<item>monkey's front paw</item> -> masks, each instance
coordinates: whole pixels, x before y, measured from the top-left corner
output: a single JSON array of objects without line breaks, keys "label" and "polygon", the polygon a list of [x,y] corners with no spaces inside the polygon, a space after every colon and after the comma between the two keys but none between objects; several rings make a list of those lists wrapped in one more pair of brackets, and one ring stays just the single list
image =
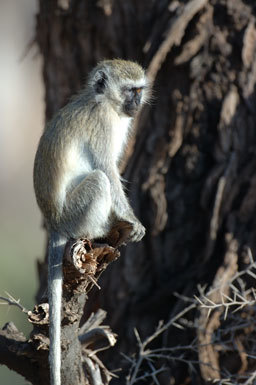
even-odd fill
[{"label": "monkey's front paw", "polygon": [[135,222],[133,223],[132,224],[133,228],[130,234],[130,241],[134,242],[138,242],[144,237],[146,230],[144,226],[139,222]]}]

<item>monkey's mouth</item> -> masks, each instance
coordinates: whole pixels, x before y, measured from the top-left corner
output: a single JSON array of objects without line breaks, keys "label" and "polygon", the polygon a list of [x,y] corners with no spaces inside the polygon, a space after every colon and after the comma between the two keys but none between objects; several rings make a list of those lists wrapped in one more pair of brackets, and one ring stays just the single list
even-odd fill
[{"label": "monkey's mouth", "polygon": [[140,106],[135,103],[131,103],[133,102],[124,104],[123,108],[123,112],[128,116],[130,117],[134,117],[134,116],[138,110],[139,107]]}]

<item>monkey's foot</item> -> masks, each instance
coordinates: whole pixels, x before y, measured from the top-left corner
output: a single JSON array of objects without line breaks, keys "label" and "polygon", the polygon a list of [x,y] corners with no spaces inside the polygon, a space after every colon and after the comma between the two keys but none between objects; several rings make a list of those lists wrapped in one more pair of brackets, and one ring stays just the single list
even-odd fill
[{"label": "monkey's foot", "polygon": [[110,245],[114,247],[118,247],[125,244],[129,241],[131,233],[133,229],[133,228],[132,224],[126,221],[119,221],[114,224],[114,225],[110,231],[106,239],[106,242]]}]

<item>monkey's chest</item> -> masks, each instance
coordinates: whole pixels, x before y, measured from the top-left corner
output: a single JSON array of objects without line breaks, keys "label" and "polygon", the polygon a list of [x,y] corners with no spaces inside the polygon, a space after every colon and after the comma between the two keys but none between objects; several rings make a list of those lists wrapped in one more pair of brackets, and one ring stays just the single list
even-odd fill
[{"label": "monkey's chest", "polygon": [[86,149],[81,149],[80,146],[72,146],[67,150],[65,158],[65,179],[64,184],[68,188],[74,187],[79,184],[85,176],[92,171],[92,163],[90,160],[90,156],[89,152],[87,153]]},{"label": "monkey's chest", "polygon": [[127,117],[123,117],[119,119],[118,120],[112,127],[111,149],[111,153],[112,153],[115,160],[117,161],[120,156],[122,153],[124,146],[127,141],[127,139],[129,128],[131,122],[131,118]]}]

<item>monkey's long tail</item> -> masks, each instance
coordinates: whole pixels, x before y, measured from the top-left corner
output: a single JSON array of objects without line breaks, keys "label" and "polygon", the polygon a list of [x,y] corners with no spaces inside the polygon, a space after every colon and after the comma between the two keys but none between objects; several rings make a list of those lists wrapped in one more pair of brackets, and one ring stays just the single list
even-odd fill
[{"label": "monkey's long tail", "polygon": [[50,234],[48,254],[48,287],[49,309],[50,324],[49,326],[50,348],[49,354],[50,376],[50,381],[51,385],[61,385],[61,312],[62,290],[62,263],[64,250],[67,239],[55,231],[51,231]]}]

